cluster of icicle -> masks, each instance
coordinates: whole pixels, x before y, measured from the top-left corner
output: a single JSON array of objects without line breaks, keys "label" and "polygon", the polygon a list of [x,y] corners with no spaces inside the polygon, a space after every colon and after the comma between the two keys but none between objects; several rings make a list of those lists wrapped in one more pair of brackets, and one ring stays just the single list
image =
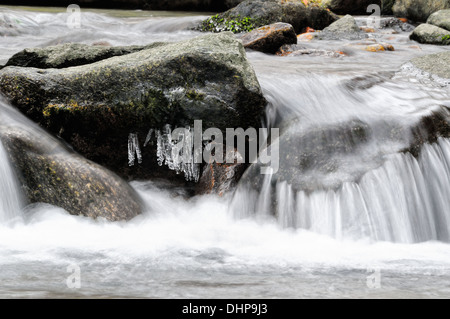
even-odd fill
[{"label": "cluster of icicle", "polygon": [[[150,143],[153,133],[155,133],[157,142],[157,156],[158,166],[166,165],[169,169],[173,170],[178,174],[183,173],[187,181],[193,181],[198,182],[200,175],[200,164],[194,163],[194,155],[193,134],[191,134],[191,128],[187,128],[185,136],[180,136],[180,140],[176,142],[172,138],[172,131],[170,125],[166,125],[162,130],[157,130],[151,129],[148,134],[145,141],[144,146],[145,147]],[[140,165],[143,161],[142,156],[142,152],[139,145],[137,134],[131,133],[128,140],[128,150],[129,166],[134,166],[136,159]],[[181,140],[183,144],[181,148],[179,145]]]}]

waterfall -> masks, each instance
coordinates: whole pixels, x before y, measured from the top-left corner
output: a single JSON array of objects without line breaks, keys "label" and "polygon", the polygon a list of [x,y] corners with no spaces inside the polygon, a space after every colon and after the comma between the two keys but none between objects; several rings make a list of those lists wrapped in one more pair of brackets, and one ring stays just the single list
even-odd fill
[{"label": "waterfall", "polygon": [[268,186],[269,177],[265,177],[264,186],[259,193],[243,185],[238,190],[231,207],[238,212],[239,217],[267,216],[267,209],[261,209],[268,198],[272,198],[273,205],[271,208],[279,224],[283,227],[301,228],[340,239],[362,239],[369,238],[374,241],[386,241],[404,243],[413,243],[434,240],[450,242],[450,139],[440,138],[436,144],[424,145],[418,159],[407,153],[394,154],[380,167],[367,173],[358,182],[345,182],[338,190],[318,190],[312,192],[296,191],[286,181],[279,181]]},{"label": "waterfall", "polygon": [[22,202],[21,193],[15,173],[9,161],[8,155],[0,140],[0,177],[1,175],[0,184],[0,224],[10,222],[19,219],[21,216],[21,212]]}]

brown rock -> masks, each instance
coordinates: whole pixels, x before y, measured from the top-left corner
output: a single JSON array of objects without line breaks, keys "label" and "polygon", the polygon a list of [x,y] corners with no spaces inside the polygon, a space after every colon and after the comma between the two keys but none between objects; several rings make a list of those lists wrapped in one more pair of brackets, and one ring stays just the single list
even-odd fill
[{"label": "brown rock", "polygon": [[281,46],[285,44],[297,44],[297,37],[293,27],[289,24],[285,23],[277,23],[261,27],[244,35],[241,39],[243,43],[245,48],[272,54],[276,53]]},{"label": "brown rock", "polygon": [[388,44],[372,44],[374,45],[369,45],[364,49],[367,51],[373,52],[388,51],[395,51],[394,47],[392,45]]},{"label": "brown rock", "polygon": [[[204,168],[199,182],[196,186],[196,194],[217,194],[221,196],[235,188],[238,182],[244,173],[248,165],[244,163],[238,163],[236,159],[234,163],[207,163]],[[235,150],[234,155],[235,159],[241,157],[239,153]]]}]

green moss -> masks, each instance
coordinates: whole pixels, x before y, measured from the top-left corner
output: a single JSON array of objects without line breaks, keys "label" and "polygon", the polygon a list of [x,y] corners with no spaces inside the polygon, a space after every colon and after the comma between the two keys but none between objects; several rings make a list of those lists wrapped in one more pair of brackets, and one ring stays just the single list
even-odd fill
[{"label": "green moss", "polygon": [[205,98],[205,94],[197,92],[198,91],[192,90],[190,90],[186,92],[187,99],[188,98],[192,100],[199,101],[203,101]]},{"label": "green moss", "polygon": [[264,24],[263,20],[249,17],[244,17],[242,18],[239,16],[234,19],[227,19],[219,15],[215,15],[203,21],[197,29],[198,30],[204,32],[217,32],[230,31],[234,33],[248,32],[253,30]]},{"label": "green moss", "polygon": [[443,44],[450,44],[450,35],[446,35],[442,37],[442,40]]}]

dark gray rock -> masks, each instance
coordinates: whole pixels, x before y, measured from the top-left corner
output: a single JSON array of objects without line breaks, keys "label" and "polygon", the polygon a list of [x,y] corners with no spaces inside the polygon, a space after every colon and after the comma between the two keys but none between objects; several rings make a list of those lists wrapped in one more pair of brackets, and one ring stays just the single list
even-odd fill
[{"label": "dark gray rock", "polygon": [[450,8],[450,0],[396,0],[394,5],[392,9],[395,16],[403,18],[407,18],[413,21],[421,22],[425,22],[431,14],[440,10]]},{"label": "dark gray rock", "polygon": [[374,4],[381,6],[382,1],[378,0],[326,0],[321,2],[328,8],[332,11],[338,14],[357,14],[361,15],[370,14],[372,13],[367,13],[367,9],[369,5]]},{"label": "dark gray rock", "polygon": [[34,131],[26,130],[18,126],[14,126],[1,129],[0,140],[8,151],[11,162],[16,169],[26,197],[29,203],[47,203],[63,208],[71,214],[85,216],[93,218],[104,218],[110,221],[129,220],[142,213],[143,205],[138,195],[128,184],[113,173],[75,154],[69,152],[60,146],[58,142],[47,136],[42,132],[37,136]]},{"label": "dark gray rock", "polygon": [[383,0],[381,1],[382,15],[392,15],[393,13],[392,9],[395,2],[395,0]]}]

